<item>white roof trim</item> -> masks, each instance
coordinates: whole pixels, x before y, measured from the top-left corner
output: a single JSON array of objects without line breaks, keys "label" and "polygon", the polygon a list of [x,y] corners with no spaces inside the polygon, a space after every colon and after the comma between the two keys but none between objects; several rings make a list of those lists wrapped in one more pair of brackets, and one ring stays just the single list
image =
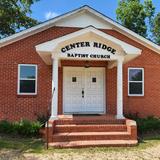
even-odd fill
[{"label": "white roof trim", "polygon": [[68,17],[81,11],[83,11],[85,10],[101,18],[112,25],[113,25],[113,28],[119,32],[120,32],[123,34],[124,34],[132,39],[133,39],[139,43],[143,45],[147,45],[147,47],[155,51],[160,54],[160,46],[148,40],[134,32],[128,29],[116,22],[107,17],[99,12],[88,6],[84,6],[80,8],[67,13],[57,17],[51,20],[47,21],[43,23],[33,27],[25,30],[21,32],[17,33],[13,35],[0,40],[0,48],[7,45],[32,35],[47,29],[51,27],[55,26],[55,22],[57,22],[62,19]]}]

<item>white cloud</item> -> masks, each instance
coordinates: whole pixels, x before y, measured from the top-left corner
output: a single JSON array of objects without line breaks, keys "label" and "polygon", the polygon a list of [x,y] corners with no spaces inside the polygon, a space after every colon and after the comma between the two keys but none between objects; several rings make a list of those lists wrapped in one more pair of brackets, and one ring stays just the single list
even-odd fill
[{"label": "white cloud", "polygon": [[49,11],[50,12],[45,13],[45,19],[48,20],[55,17],[59,15],[58,13]]}]

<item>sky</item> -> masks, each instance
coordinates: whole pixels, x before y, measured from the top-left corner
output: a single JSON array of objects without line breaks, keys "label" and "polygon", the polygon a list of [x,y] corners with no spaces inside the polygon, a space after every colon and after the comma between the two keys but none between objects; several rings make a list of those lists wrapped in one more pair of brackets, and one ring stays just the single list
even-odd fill
[{"label": "sky", "polygon": [[[118,5],[118,0],[41,0],[32,5],[31,10],[32,10],[32,14],[31,16],[41,22],[45,21],[52,18],[62,14],[80,7],[84,5],[88,5],[102,13],[111,18],[114,20],[116,20],[116,9]],[[156,8],[156,12],[160,12],[160,5],[159,0],[152,0]]]}]

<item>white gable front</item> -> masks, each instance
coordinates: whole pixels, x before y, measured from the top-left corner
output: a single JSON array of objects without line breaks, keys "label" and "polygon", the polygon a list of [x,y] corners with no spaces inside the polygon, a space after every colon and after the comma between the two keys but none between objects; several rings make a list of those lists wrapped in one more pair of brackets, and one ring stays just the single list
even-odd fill
[{"label": "white gable front", "polygon": [[92,14],[87,10],[83,10],[81,11],[76,14],[70,16],[70,17],[63,19],[62,19],[54,24],[57,26],[70,27],[78,27],[83,28],[87,27],[91,25],[97,28],[106,29],[111,29],[113,28],[112,25],[111,25],[101,18],[100,18],[97,16],[93,14]]}]

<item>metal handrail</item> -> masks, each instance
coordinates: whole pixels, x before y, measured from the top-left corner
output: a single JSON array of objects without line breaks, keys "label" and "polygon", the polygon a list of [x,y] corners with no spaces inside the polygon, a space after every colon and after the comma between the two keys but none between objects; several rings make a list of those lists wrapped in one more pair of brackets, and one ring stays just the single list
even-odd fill
[{"label": "metal handrail", "polygon": [[55,90],[55,88],[54,88],[52,93],[51,98],[49,102],[49,104],[47,110],[47,130],[46,137],[47,145],[46,146],[48,151],[48,139],[49,135],[48,137],[49,125],[49,119],[51,110],[51,106],[53,97]]}]

